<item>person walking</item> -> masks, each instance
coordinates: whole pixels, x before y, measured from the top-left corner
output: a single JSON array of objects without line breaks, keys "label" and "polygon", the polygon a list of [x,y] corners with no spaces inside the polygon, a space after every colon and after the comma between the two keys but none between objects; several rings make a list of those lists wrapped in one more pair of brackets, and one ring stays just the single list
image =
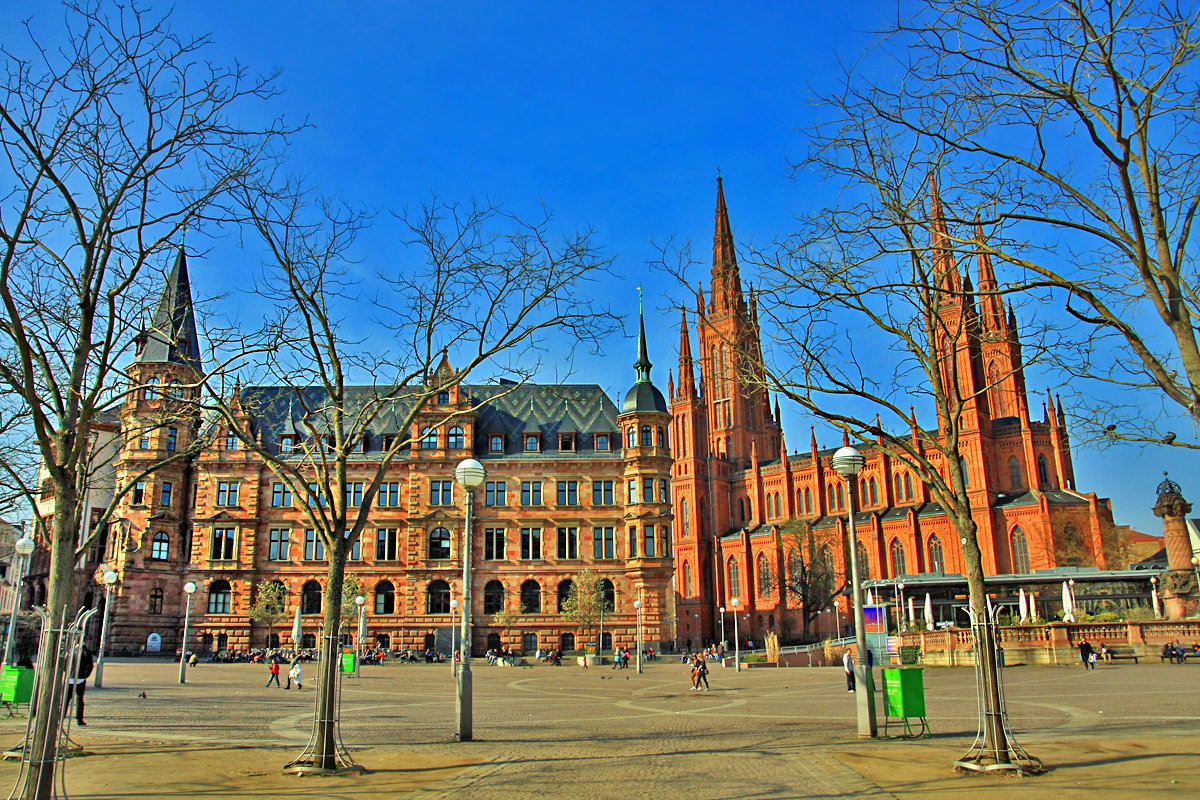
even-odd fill
[{"label": "person walking", "polygon": [[856,692],[856,687],[853,658],[849,649],[845,649],[843,656],[843,663],[847,685],[847,691],[851,693]]},{"label": "person walking", "polygon": [[296,660],[292,665],[289,671],[288,681],[289,688],[292,681],[295,681],[297,690],[302,690],[302,668],[299,660]]},{"label": "person walking", "polygon": [[273,682],[278,688],[280,685],[279,681],[280,667],[277,659],[271,659],[269,666],[269,678],[266,686],[269,687]]},{"label": "person walking", "polygon": [[697,689],[698,691],[700,682],[704,682],[704,687],[703,691],[709,691],[708,670],[707,661],[702,657],[700,657],[698,662],[697,681]]},{"label": "person walking", "polygon": [[1080,653],[1080,659],[1086,669],[1095,669],[1094,649],[1087,639],[1083,638],[1078,645]]},{"label": "person walking", "polygon": [[68,691],[67,698],[68,708],[72,694],[76,699],[76,721],[79,726],[87,727],[84,719],[85,705],[84,698],[87,680],[93,671],[94,663],[89,648],[85,645],[81,646],[75,677],[68,679]]}]

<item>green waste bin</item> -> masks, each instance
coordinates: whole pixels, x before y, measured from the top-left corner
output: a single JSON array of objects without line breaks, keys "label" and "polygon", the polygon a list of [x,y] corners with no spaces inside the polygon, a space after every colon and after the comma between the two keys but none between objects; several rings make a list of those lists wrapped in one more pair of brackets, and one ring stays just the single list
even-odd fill
[{"label": "green waste bin", "polygon": [[341,671],[344,673],[354,673],[355,669],[355,661],[356,655],[352,652],[345,652],[341,654]]},{"label": "green waste bin", "polygon": [[0,702],[12,704],[27,704],[31,701],[35,670],[31,668],[9,666],[5,665],[0,672]]},{"label": "green waste bin", "polygon": [[[882,670],[884,680],[885,730],[892,719],[896,718],[904,723],[905,735],[912,736],[927,735],[926,709],[923,682],[923,667],[907,667],[905,668],[886,668]],[[908,719],[919,719],[921,723],[919,733],[914,731]]]}]

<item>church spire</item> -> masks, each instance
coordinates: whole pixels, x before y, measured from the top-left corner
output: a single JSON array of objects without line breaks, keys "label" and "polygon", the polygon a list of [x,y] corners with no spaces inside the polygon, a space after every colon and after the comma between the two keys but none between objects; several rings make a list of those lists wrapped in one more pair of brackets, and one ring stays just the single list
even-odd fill
[{"label": "church spire", "polygon": [[737,309],[741,300],[740,276],[735,256],[733,238],[724,196],[722,178],[718,174],[717,183],[717,200],[713,249],[712,280],[712,293],[711,302],[713,311],[733,311]]},{"label": "church spire", "polygon": [[997,293],[998,285],[993,268],[990,254],[986,249],[983,229],[977,212],[975,216],[975,236],[977,244],[977,265],[980,314],[984,331],[1002,333],[1004,329],[1004,312],[1001,299]]},{"label": "church spire", "polygon": [[694,397],[695,387],[692,352],[690,346],[690,337],[687,322],[685,309],[681,309],[680,341],[679,358],[679,396],[685,398]]},{"label": "church spire", "polygon": [[[960,278],[953,254],[953,247],[949,234],[935,175],[931,171],[929,179],[931,199],[930,203],[931,249],[933,277],[937,284],[944,290],[951,293],[957,293],[960,288]],[[953,296],[949,301],[954,302]]]},{"label": "church spire", "polygon": [[176,260],[167,277],[165,285],[153,311],[149,324],[137,335],[135,363],[176,363],[199,369],[202,362],[191,292],[186,255],[181,245]]},{"label": "church spire", "polygon": [[637,376],[635,383],[650,383],[650,372],[652,365],[648,357],[642,302],[641,288],[639,285],[639,324],[638,357],[634,365]]}]

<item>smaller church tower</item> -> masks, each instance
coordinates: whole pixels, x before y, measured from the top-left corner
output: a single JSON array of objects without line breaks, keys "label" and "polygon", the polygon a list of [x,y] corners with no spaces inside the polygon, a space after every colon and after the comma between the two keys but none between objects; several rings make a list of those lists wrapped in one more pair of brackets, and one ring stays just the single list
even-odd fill
[{"label": "smaller church tower", "polygon": [[119,575],[112,614],[120,619],[109,647],[112,652],[123,653],[152,652],[156,646],[169,653],[176,646],[183,608],[182,577],[190,556],[193,485],[192,454],[200,420],[199,387],[203,372],[186,256],[181,247],[148,323],[135,337],[135,360],[127,367],[128,389],[120,412],[122,443],[115,465],[117,487],[132,486],[119,503],[104,557],[105,563]]},{"label": "smaller church tower", "polygon": [[670,416],[664,396],[651,382],[650,373],[652,365],[648,357],[643,316],[639,313],[638,357],[634,365],[637,376],[636,381],[625,397],[617,419],[624,445],[623,449],[626,552],[628,556],[627,576],[633,577],[634,600],[641,600],[645,639],[652,641],[665,641],[672,638],[670,609],[673,599],[667,596],[671,586],[672,564],[672,534]]}]

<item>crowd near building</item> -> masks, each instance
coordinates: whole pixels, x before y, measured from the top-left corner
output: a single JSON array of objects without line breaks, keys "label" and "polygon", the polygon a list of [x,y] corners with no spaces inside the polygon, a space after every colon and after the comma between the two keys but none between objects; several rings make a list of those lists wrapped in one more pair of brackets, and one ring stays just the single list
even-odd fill
[{"label": "crowd near building", "polygon": [[[430,399],[407,430],[398,427],[405,414],[381,415],[357,443],[344,492],[347,506],[361,505],[365,480],[398,436],[411,442],[391,464],[347,567],[364,593],[368,644],[393,650],[442,648],[450,641],[452,599],[462,598],[462,540],[466,497],[453,472],[463,458],[478,458],[487,473],[473,497],[472,612],[476,650],[581,649],[599,633],[579,629],[558,613],[577,576],[585,569],[598,573],[607,603],[603,647],[632,646],[639,599],[647,644],[695,646],[718,638],[723,608],[737,608],[747,638],[801,631],[800,600],[788,590],[787,571],[802,555],[799,532],[819,543],[814,555],[844,576],[847,489],[813,431],[807,452],[787,452],[779,409],[764,386],[756,297],[743,291],[723,188],[718,180],[711,284],[681,321],[677,376],[668,380],[667,398],[653,385],[644,326],[639,331],[635,382],[619,406],[596,385],[456,384]],[[289,487],[236,435],[201,417],[198,400],[203,366],[186,258],[181,250],[127,372],[131,390],[117,416],[101,425],[96,447],[110,467],[97,475],[83,523],[93,526],[118,485],[134,482],[80,564],[79,604],[103,603],[102,573],[117,572],[109,634],[110,653],[173,652],[179,647],[187,582],[196,583],[188,648],[202,651],[316,645],[325,595],[326,553]],[[960,301],[941,313],[968,316],[980,335],[943,344],[969,381],[961,450],[986,573],[1022,574],[1063,566],[1118,567],[1127,530],[1115,525],[1108,501],[1076,488],[1065,414],[1054,397],[1035,415],[1026,388],[1017,317],[998,297],[991,262],[980,254],[975,279],[948,268]],[[951,523],[914,472],[903,465],[882,441],[868,449],[854,488],[859,560],[868,579],[963,572],[963,555]],[[311,451],[301,402],[313,386],[238,386],[239,422],[261,446],[284,458]],[[288,622],[271,630],[249,618],[256,585],[282,582],[287,599]],[[22,595],[26,604],[44,602],[47,569],[36,555]],[[302,639],[291,641],[291,613],[300,609]],[[935,235],[946,235],[934,191]],[[453,377],[453,365],[444,360],[438,379]],[[46,495],[40,512],[53,514],[53,496]],[[913,427],[914,441],[939,434]]]}]

